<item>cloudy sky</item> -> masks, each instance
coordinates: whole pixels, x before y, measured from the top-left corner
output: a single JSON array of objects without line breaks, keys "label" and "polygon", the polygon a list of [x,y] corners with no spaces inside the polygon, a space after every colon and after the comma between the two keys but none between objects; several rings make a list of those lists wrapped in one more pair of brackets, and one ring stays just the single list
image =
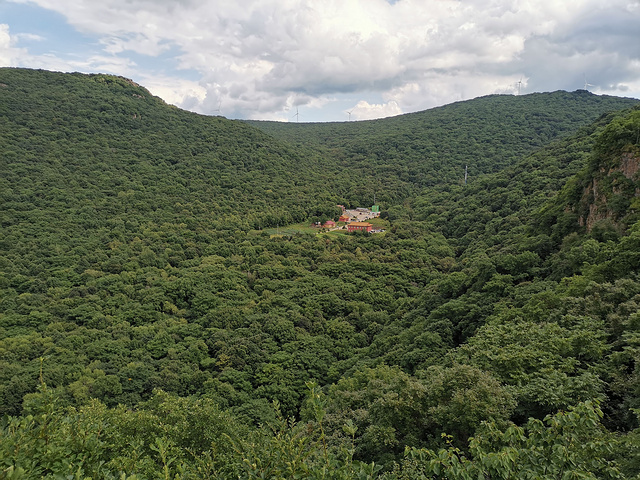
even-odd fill
[{"label": "cloudy sky", "polygon": [[449,103],[494,93],[511,94],[561,90],[573,91],[585,87],[595,93],[640,98],[640,0],[172,0],[0,0],[0,65],[123,75],[136,81],[170,103],[196,112],[235,118],[310,122],[363,120],[422,110]]}]

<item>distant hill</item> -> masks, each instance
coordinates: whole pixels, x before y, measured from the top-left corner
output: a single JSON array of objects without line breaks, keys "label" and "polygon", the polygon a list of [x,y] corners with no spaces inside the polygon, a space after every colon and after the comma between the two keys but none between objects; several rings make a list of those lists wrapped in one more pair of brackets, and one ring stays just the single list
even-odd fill
[{"label": "distant hill", "polygon": [[312,160],[304,158],[288,146],[241,122],[193,114],[168,105],[145,89],[124,78],[105,75],[64,74],[42,71],[0,68],[0,107],[3,199],[5,215],[10,215],[17,201],[22,212],[41,209],[59,214],[81,209],[73,219],[84,218],[90,225],[125,213],[129,219],[162,222],[190,218],[209,225],[250,224],[258,212],[261,218],[282,215],[272,223],[300,221],[328,206],[333,211],[338,197],[329,195],[324,187],[328,177]]},{"label": "distant hill", "polygon": [[309,146],[340,161],[344,168],[363,174],[373,172],[381,196],[389,181],[396,178],[414,187],[461,184],[466,166],[472,179],[483,173],[496,172],[555,139],[568,135],[591,122],[604,113],[630,107],[638,103],[638,99],[594,95],[584,89],[572,93],[563,91],[516,96],[508,95],[492,95],[406,115],[370,121],[330,123],[292,123],[252,121],[248,123],[293,145]]},{"label": "distant hill", "polygon": [[[106,75],[65,74],[42,71],[0,68],[0,119],[3,128],[4,172],[5,191],[28,186],[33,193],[29,201],[46,208],[55,208],[55,202],[92,209],[94,221],[103,212],[110,215],[125,212],[172,220],[190,210],[207,210],[207,222],[227,224],[239,221],[252,226],[272,226],[300,221],[317,214],[333,215],[332,205],[338,202],[356,207],[373,201],[373,195],[385,206],[396,204],[426,186],[460,184],[466,164],[472,180],[479,174],[497,171],[557,137],[574,131],[603,113],[635,104],[636,100],[592,95],[586,92],[486,97],[414,114],[374,121],[321,124],[282,124],[270,122],[242,122],[193,114],[172,107],[128,79]],[[53,185],[74,187],[59,189],[54,199],[47,187]]]}]

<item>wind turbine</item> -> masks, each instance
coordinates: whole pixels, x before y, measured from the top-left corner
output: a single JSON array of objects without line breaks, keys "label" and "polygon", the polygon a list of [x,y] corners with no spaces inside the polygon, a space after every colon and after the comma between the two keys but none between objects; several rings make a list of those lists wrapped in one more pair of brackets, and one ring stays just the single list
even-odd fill
[{"label": "wind turbine", "polygon": [[296,114],[293,115],[293,117],[296,117],[296,121],[299,122],[299,116],[298,107],[296,107]]},{"label": "wind turbine", "polygon": [[518,92],[518,96],[519,96],[521,92],[522,80],[522,76],[521,79],[516,83]]},{"label": "wind turbine", "polygon": [[351,116],[353,109],[352,111],[348,111],[345,113],[348,113],[349,119],[350,122],[351,120]]},{"label": "wind turbine", "polygon": [[584,76],[585,83],[584,84],[584,90],[588,90],[588,87],[591,86],[595,86],[593,85],[588,83],[587,81],[586,74]]}]

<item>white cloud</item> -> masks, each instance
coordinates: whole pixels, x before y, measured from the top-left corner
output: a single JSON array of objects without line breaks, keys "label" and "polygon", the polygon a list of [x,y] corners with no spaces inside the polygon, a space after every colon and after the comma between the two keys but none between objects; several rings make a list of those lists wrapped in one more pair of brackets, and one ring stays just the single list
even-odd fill
[{"label": "white cloud", "polygon": [[[392,4],[384,0],[222,0],[215,2],[163,0],[31,0],[39,6],[60,12],[77,30],[98,37],[104,54],[101,62],[96,59],[83,61],[87,67],[124,68],[120,74],[135,76],[138,81],[151,75],[131,59],[135,54],[166,59],[169,54],[171,66],[197,73],[199,80],[179,81],[180,72],[159,66],[153,88],[172,103],[202,112],[221,112],[230,117],[289,119],[293,106],[305,107],[308,111],[330,105],[335,96],[349,94],[362,100],[361,118],[390,113],[393,105],[404,111],[413,111],[479,95],[515,91],[515,83],[523,76],[527,81],[523,93],[535,90],[577,89],[584,74],[604,92],[619,92],[626,88],[639,96],[637,68],[633,66],[639,59],[637,27],[640,21],[640,9],[636,0],[579,0],[572,2],[489,0],[400,0]],[[375,105],[380,96],[388,103]]]},{"label": "white cloud", "polygon": [[350,111],[354,119],[359,120],[368,120],[377,118],[381,118],[398,115],[403,113],[398,104],[394,100],[383,104],[370,104],[366,101],[361,101]]},{"label": "white cloud", "polygon": [[[161,78],[153,77],[148,77],[141,80],[142,84],[154,95],[160,97],[168,103],[179,106],[181,108],[194,111],[199,111],[198,109],[204,100],[207,94],[207,90],[196,82],[185,80],[165,77]],[[221,102],[216,109],[208,113],[221,114]]]},{"label": "white cloud", "polygon": [[18,59],[26,53],[24,50],[14,47],[14,40],[10,34],[9,25],[5,24],[0,24],[0,67],[10,66],[14,66]]},{"label": "white cloud", "polygon": [[45,38],[40,35],[27,33],[20,33],[13,36],[16,40],[16,42],[20,42],[24,40],[29,41],[36,42],[40,42],[45,40]]},{"label": "white cloud", "polygon": [[161,42],[159,38],[151,38],[148,36],[139,34],[129,35],[121,37],[110,36],[101,39],[100,43],[104,46],[104,51],[113,55],[123,52],[130,51],[149,56],[157,56],[169,49],[169,45]]}]

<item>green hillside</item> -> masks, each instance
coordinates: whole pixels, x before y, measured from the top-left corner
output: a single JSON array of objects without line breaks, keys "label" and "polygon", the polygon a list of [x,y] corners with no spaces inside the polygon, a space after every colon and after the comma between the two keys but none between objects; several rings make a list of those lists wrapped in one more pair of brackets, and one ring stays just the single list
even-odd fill
[{"label": "green hillside", "polygon": [[372,121],[310,124],[254,121],[247,122],[276,137],[298,146],[310,146],[340,161],[347,170],[357,172],[361,175],[373,175],[375,189],[384,201],[391,182],[400,180],[413,194],[421,188],[463,183],[465,165],[472,179],[484,173],[497,172],[556,138],[563,137],[586,125],[604,113],[630,107],[638,102],[633,99],[594,95],[584,89],[572,93],[561,91],[549,93],[518,96],[494,95],[456,103],[425,111]]},{"label": "green hillside", "polygon": [[320,186],[329,176],[315,164],[246,125],[216,117],[204,117],[171,107],[127,79],[101,75],[60,74],[14,69],[1,69],[0,74],[2,101],[0,108],[2,127],[3,170],[2,174],[4,201],[16,201],[9,188],[28,195],[26,199],[34,208],[54,211],[59,216],[77,208],[86,210],[72,213],[73,218],[91,217],[90,223],[100,218],[111,218],[126,212],[130,221],[162,223],[175,222],[177,218],[228,228],[229,224],[250,224],[254,219],[282,215],[282,221],[301,221],[320,208],[335,208],[335,199]]},{"label": "green hillside", "polygon": [[[637,413],[640,408],[638,167],[640,159],[638,101],[579,92],[487,97],[392,119],[320,125],[242,122],[192,114],[167,105],[140,86],[120,77],[0,68],[0,478],[184,479],[207,478],[639,478]],[[267,228],[338,215],[336,203],[367,207],[375,192],[383,207],[384,235],[292,233],[274,235]],[[460,179],[467,163],[472,177],[465,186]]]}]

